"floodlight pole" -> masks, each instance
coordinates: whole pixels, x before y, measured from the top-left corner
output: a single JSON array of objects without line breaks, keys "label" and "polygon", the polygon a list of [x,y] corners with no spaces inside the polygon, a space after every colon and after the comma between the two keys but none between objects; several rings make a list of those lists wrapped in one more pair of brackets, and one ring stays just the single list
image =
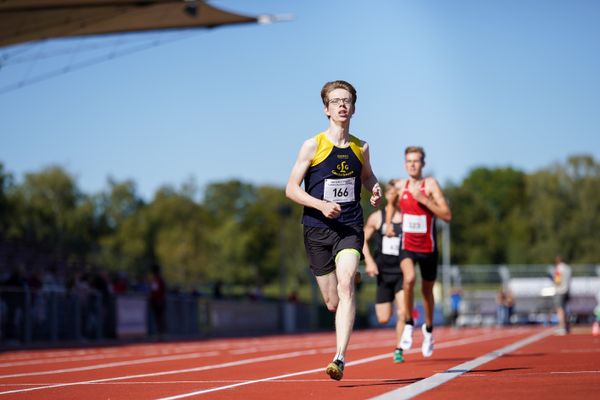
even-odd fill
[{"label": "floodlight pole", "polygon": [[450,261],[451,259],[451,253],[450,224],[443,221],[441,221],[442,237],[442,266],[443,304],[444,314],[448,316],[450,309],[451,275]]}]

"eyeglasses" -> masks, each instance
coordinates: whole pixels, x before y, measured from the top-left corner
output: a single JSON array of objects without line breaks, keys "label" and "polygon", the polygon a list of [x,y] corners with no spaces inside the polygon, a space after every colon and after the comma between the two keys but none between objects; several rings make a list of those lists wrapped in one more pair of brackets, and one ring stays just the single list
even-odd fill
[{"label": "eyeglasses", "polygon": [[352,99],[348,98],[334,98],[329,100],[329,104],[338,105],[343,104],[347,106],[351,104],[352,103]]}]

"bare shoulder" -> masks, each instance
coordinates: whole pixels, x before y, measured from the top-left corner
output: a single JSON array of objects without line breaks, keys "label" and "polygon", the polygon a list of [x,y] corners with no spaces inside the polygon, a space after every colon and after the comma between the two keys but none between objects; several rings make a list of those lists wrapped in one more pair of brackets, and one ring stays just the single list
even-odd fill
[{"label": "bare shoulder", "polygon": [[437,185],[437,181],[434,177],[430,176],[424,177],[425,185],[430,186],[432,186]]},{"label": "bare shoulder", "polygon": [[397,190],[401,190],[405,185],[406,181],[406,179],[396,179],[395,182],[394,186]]},{"label": "bare shoulder", "polygon": [[440,186],[438,180],[433,177],[430,176],[425,179],[431,183],[429,184],[435,185],[439,187]]},{"label": "bare shoulder", "polygon": [[441,194],[441,186],[440,186],[438,181],[433,177],[429,177],[425,178],[425,187],[427,191],[427,192],[432,193],[440,192]]},{"label": "bare shoulder", "polygon": [[303,148],[309,149],[316,150],[317,146],[317,141],[315,137],[310,137],[303,142],[302,147]]},{"label": "bare shoulder", "polygon": [[301,146],[299,153],[299,159],[311,160],[315,153],[317,148],[317,143],[316,138],[313,137],[306,139]]}]

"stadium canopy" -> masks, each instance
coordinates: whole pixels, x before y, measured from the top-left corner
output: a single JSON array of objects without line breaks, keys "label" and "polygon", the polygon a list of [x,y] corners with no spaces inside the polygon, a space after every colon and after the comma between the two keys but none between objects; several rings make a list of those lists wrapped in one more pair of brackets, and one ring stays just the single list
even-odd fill
[{"label": "stadium canopy", "polygon": [[191,28],[211,28],[225,25],[253,23],[268,23],[278,18],[270,16],[245,16],[214,7],[201,0],[38,0],[0,0],[0,48],[39,40],[73,36],[95,35],[156,30]]}]

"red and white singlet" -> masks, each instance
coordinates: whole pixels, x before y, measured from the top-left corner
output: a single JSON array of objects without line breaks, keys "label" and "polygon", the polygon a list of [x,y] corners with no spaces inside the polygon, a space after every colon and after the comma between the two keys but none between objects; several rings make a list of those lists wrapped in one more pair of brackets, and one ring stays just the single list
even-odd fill
[{"label": "red and white singlet", "polygon": [[[407,178],[405,186],[400,194],[397,205],[401,210],[403,218],[403,223],[402,228],[403,232],[402,241],[402,249],[414,252],[429,253],[436,251],[435,218],[434,214],[426,207],[414,199],[408,188],[409,182]],[[419,189],[427,197],[425,189],[425,180],[423,180]]]}]

